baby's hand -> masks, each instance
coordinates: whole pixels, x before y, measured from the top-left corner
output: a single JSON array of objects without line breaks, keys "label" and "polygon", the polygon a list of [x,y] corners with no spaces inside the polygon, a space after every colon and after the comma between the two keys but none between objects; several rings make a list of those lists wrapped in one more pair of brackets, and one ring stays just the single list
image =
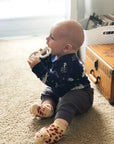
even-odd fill
[{"label": "baby's hand", "polygon": [[27,61],[29,64],[31,68],[31,69],[42,60],[38,59],[38,57],[35,57],[35,56],[31,58],[29,56],[29,59]]}]

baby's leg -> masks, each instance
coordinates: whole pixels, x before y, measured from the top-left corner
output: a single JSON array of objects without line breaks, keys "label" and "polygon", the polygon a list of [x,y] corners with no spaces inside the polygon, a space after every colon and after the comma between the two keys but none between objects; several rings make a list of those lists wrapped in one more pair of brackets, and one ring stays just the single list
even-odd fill
[{"label": "baby's leg", "polygon": [[50,117],[54,114],[53,102],[51,100],[47,100],[45,101],[41,104],[40,105],[37,103],[33,103],[35,104],[31,105],[30,109],[30,113],[34,115],[35,117],[39,117],[43,118]]},{"label": "baby's leg", "polygon": [[53,91],[50,87],[48,87],[42,92],[41,97],[41,101],[43,102],[39,105],[38,103],[33,103],[35,104],[31,105],[30,109],[30,113],[34,115],[36,117],[41,117],[41,118],[45,117],[45,118],[47,117],[51,117],[54,113],[54,108],[58,101],[58,100],[59,99],[54,96]]},{"label": "baby's leg", "polygon": [[75,115],[82,114],[86,112],[91,108],[93,101],[93,89],[89,88],[85,88],[85,89],[74,90],[70,91],[62,97],[60,99],[58,104],[56,108],[56,112],[55,119],[56,119],[60,118],[65,120],[70,124],[72,120]]},{"label": "baby's leg", "polygon": [[54,123],[53,123],[47,128],[46,128],[42,131],[37,132],[35,137],[36,141],[39,144],[51,144],[56,142],[60,140],[63,136],[66,130],[66,129],[72,120],[75,114],[80,114],[85,112],[88,111],[91,106],[93,102],[93,92],[91,88],[87,88],[89,89],[79,90],[77,90],[71,91],[66,94],[62,97],[60,99],[58,103],[56,112],[55,119]]}]

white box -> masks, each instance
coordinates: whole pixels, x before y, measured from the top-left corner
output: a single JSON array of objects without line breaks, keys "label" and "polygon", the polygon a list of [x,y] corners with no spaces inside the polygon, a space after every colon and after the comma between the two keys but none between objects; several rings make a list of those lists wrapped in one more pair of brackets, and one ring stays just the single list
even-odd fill
[{"label": "white box", "polygon": [[[109,25],[111,26],[104,26],[89,30],[84,30],[85,40],[79,51],[80,55],[80,57],[83,63],[85,63],[85,62],[86,46],[89,45],[105,44],[109,44],[114,43],[114,25]],[[82,25],[83,27],[83,24]]]},{"label": "white box", "polygon": [[109,44],[114,43],[114,25],[109,25],[111,26],[104,26],[89,30],[84,30],[85,32],[84,31],[85,35],[85,39],[86,45],[92,45],[96,44],[94,45],[99,44]]}]

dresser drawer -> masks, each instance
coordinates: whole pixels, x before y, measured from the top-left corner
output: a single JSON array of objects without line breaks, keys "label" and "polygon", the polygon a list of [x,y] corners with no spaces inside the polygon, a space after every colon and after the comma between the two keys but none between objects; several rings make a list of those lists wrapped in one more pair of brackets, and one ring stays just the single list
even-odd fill
[{"label": "dresser drawer", "polygon": [[[96,53],[96,48],[97,47],[97,49],[100,48],[101,48],[105,45],[99,45],[99,47],[98,46],[88,46],[86,49],[86,55],[85,64],[85,68],[86,72],[90,79],[94,82],[97,87],[109,102],[112,104],[114,103],[114,69],[106,60],[101,57],[99,53]],[[109,44],[108,47],[109,49]],[[112,58],[113,60],[113,57]]]}]

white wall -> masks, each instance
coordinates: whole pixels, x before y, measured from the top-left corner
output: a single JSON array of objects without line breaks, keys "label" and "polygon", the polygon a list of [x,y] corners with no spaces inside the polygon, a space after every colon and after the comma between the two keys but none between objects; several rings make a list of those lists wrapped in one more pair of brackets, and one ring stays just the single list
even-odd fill
[{"label": "white wall", "polygon": [[69,8],[70,9],[69,14],[69,18],[72,19],[77,20],[78,16],[78,0],[71,0],[69,4],[70,5]]},{"label": "white wall", "polygon": [[[94,12],[100,15],[110,13],[114,14],[114,0],[85,0],[85,17],[88,17],[89,14]],[[89,6],[88,4],[89,2]]]},{"label": "white wall", "polygon": [[78,0],[78,15],[77,13],[78,20],[85,19],[83,18],[88,18],[90,15],[91,14],[94,12],[99,15],[110,13],[114,14],[114,0]]}]

